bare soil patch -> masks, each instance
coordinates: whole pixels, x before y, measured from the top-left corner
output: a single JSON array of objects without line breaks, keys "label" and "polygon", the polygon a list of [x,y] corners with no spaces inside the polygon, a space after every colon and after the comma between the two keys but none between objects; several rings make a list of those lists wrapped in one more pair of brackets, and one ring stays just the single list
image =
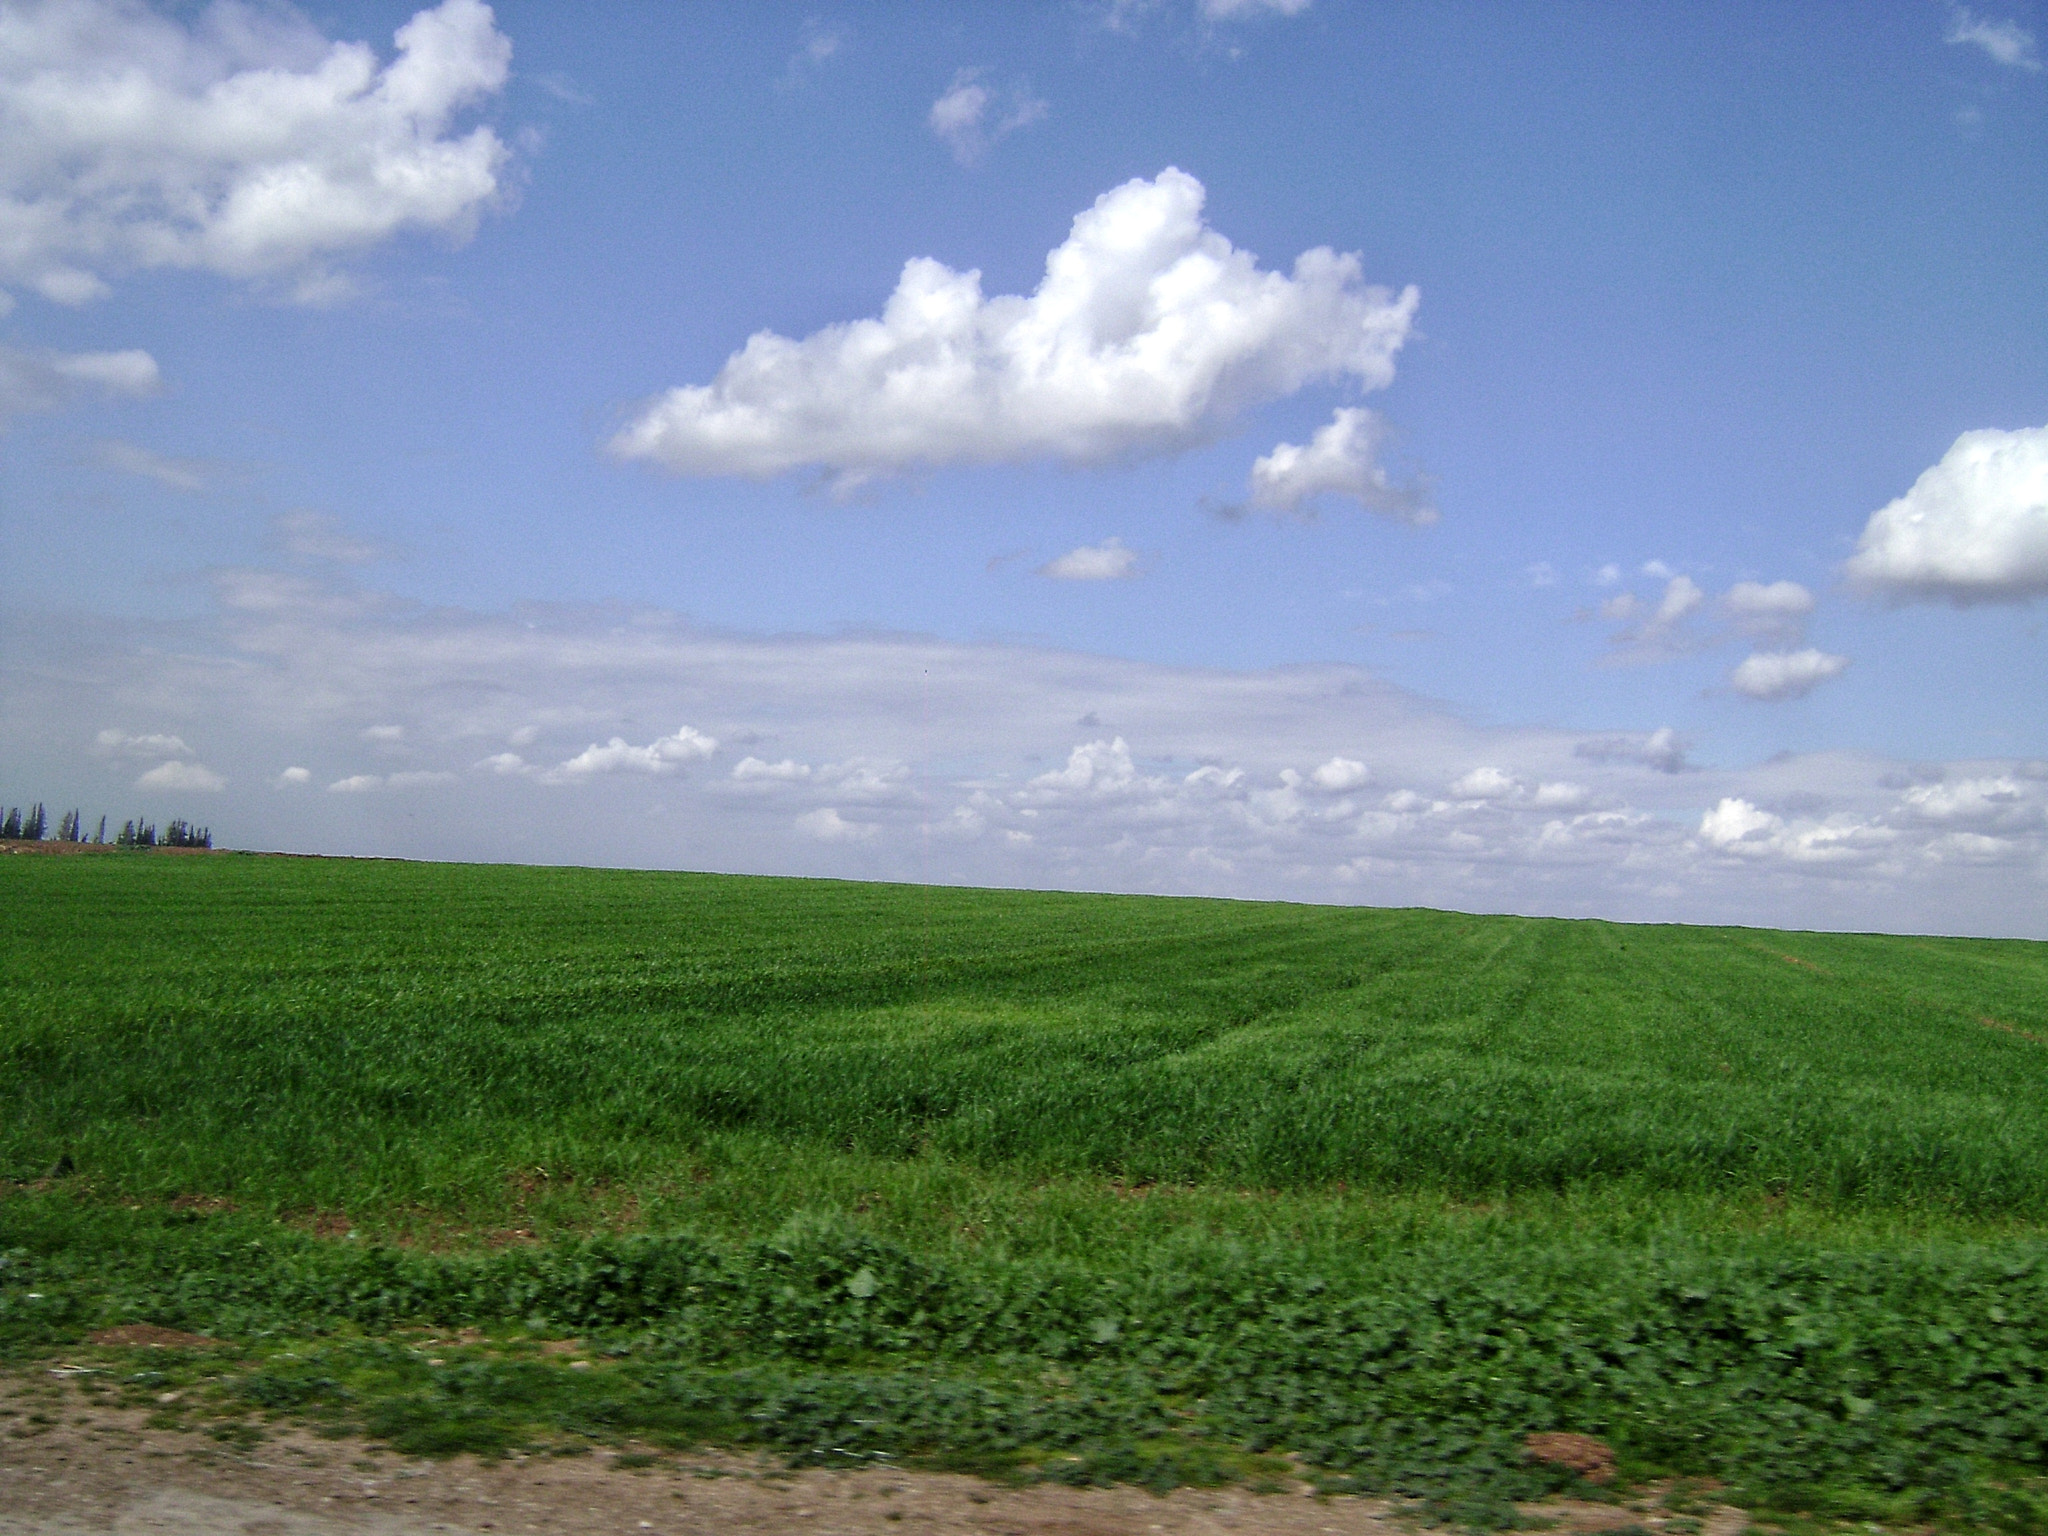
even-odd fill
[{"label": "bare soil patch", "polygon": [[[890,1536],[903,1531],[965,1536],[1397,1536],[1420,1528],[1382,1500],[1313,1496],[1304,1482],[1280,1492],[1181,1489],[1160,1498],[1139,1489],[1013,1488],[966,1476],[887,1469],[788,1472],[773,1460],[708,1451],[660,1454],[639,1445],[581,1455],[430,1461],[404,1457],[357,1439],[331,1439],[280,1425],[247,1450],[217,1443],[202,1433],[153,1426],[146,1412],[103,1406],[84,1384],[90,1376],[55,1376],[42,1369],[0,1375],[0,1536],[144,1536],[501,1536],[526,1532],[562,1536],[746,1536],[806,1532],[822,1536]],[[1526,1510],[1563,1536],[1634,1529],[1678,1536],[1739,1536],[1748,1522],[1742,1511],[1723,1506],[1681,1515],[1651,1497],[1611,1504],[1556,1499]]]},{"label": "bare soil patch", "polygon": [[90,1343],[101,1346],[167,1348],[202,1348],[214,1346],[217,1342],[209,1337],[153,1324],[141,1323],[121,1325],[100,1330],[90,1335]]}]

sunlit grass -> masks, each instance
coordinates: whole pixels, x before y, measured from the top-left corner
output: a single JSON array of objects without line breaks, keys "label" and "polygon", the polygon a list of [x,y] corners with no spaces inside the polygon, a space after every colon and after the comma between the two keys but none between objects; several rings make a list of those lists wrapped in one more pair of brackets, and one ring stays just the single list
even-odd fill
[{"label": "sunlit grass", "polygon": [[[800,1457],[874,1453],[1020,1475],[1158,1482],[1264,1475],[1268,1452],[1296,1452],[1341,1486],[1413,1495],[1462,1520],[1505,1521],[1509,1499],[1562,1484],[1520,1456],[1525,1433],[1561,1428],[1610,1438],[1626,1471],[1716,1477],[1777,1508],[2048,1531],[2048,946],[621,872],[138,855],[0,861],[0,1353],[67,1345],[101,1322],[140,1319],[242,1340],[206,1367],[205,1414],[308,1413],[418,1449],[499,1449],[622,1435],[759,1443]],[[395,1340],[401,1325],[484,1328],[496,1342],[444,1370]],[[574,1380],[528,1346],[564,1331],[587,1336],[605,1368]]]}]

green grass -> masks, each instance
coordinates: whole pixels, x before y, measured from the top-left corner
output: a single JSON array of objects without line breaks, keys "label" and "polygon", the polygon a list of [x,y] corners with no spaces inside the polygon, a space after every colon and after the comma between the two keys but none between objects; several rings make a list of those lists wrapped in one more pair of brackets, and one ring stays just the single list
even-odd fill
[{"label": "green grass", "polygon": [[[0,1345],[28,1352],[115,1317],[203,1327],[254,1351],[214,1408],[333,1414],[411,1446],[496,1446],[604,1432],[841,1449],[1045,1476],[1167,1482],[1254,1474],[1274,1449],[1482,1523],[1557,1477],[1518,1458],[1522,1434],[1558,1427],[1611,1437],[1632,1470],[1722,1477],[1783,1508],[2048,1530],[2048,946],[620,872],[140,855],[0,860],[0,1180]],[[497,1330],[465,1378],[417,1365],[390,1333],[407,1324]],[[567,1329],[605,1339],[612,1365],[574,1378],[518,1341]]]}]

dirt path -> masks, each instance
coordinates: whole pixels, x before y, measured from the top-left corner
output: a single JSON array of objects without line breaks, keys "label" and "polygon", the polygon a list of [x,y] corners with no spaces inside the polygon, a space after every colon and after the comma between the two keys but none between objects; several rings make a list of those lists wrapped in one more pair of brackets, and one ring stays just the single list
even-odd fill
[{"label": "dirt path", "polygon": [[[0,1536],[455,1536],[643,1536],[748,1536],[802,1532],[817,1536],[888,1536],[911,1531],[957,1536],[1176,1536],[1404,1536],[1416,1528],[1376,1500],[1311,1497],[1306,1490],[1259,1495],[1240,1490],[1179,1490],[1163,1498],[1135,1489],[1006,1488],[970,1477],[894,1470],[784,1472],[769,1461],[706,1452],[662,1456],[637,1467],[602,1449],[580,1457],[418,1460],[356,1442],[279,1429],[251,1451],[232,1451],[197,1433],[150,1428],[143,1412],[101,1406],[66,1380],[38,1372],[0,1375]],[[1739,1536],[1747,1520],[1735,1509],[1714,1509],[1704,1520],[1673,1517],[1647,1501],[1630,1506],[1557,1501],[1529,1511],[1558,1522],[1558,1535],[1634,1529],[1703,1536]]]}]

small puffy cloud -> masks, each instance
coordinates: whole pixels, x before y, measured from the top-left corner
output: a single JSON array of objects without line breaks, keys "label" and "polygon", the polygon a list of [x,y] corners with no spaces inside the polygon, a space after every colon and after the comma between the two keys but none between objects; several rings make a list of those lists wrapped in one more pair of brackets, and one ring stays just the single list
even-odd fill
[{"label": "small puffy cloud", "polygon": [[672,734],[638,747],[615,735],[605,744],[594,744],[543,775],[550,782],[569,782],[612,773],[669,774],[685,763],[710,757],[718,748],[716,739],[685,725]]},{"label": "small puffy cloud", "polygon": [[175,490],[196,494],[206,489],[212,475],[212,467],[203,460],[167,456],[137,445],[110,439],[98,445],[96,459],[102,466],[135,476],[151,480]]},{"label": "small puffy cloud", "polygon": [[1761,810],[1747,799],[1727,796],[1702,816],[1698,835],[1715,847],[1725,849],[1734,847],[1746,841],[1767,836],[1784,826],[1781,818]]},{"label": "small puffy cloud", "polygon": [[57,303],[81,303],[105,294],[107,273],[136,268],[195,268],[242,279],[282,280],[302,299],[332,298],[347,285],[332,263],[408,228],[462,237],[498,193],[508,150],[486,126],[455,137],[453,115],[499,90],[507,76],[511,48],[481,0],[449,0],[413,16],[395,35],[397,57],[383,66],[365,43],[332,43],[289,10],[222,5],[206,9],[190,23],[118,0],[57,0],[0,14],[0,283],[29,286]]},{"label": "small puffy cloud", "polygon": [[1483,766],[1471,770],[1458,779],[1450,786],[1449,793],[1454,800],[1478,800],[1511,797],[1519,792],[1521,786],[1514,776],[1497,767]]},{"label": "small puffy cloud", "polygon": [[1995,20],[1979,16],[1966,6],[1954,5],[1950,8],[1949,24],[1943,40],[1951,45],[1972,45],[1980,48],[1997,63],[2037,73],[2044,67],[2036,51],[2036,39],[2032,33],[2013,20]]},{"label": "small puffy cloud", "polygon": [[302,766],[288,766],[277,777],[275,784],[277,788],[299,787],[310,783],[312,775],[310,770]]},{"label": "small puffy cloud", "polygon": [[489,772],[499,776],[524,776],[534,771],[519,753],[505,751],[486,757],[475,764],[476,770]]},{"label": "small puffy cloud", "polygon": [[1114,536],[1095,546],[1081,546],[1040,567],[1037,574],[1053,579],[1069,581],[1100,581],[1124,579],[1137,575],[1137,554]]},{"label": "small puffy cloud", "polygon": [[910,778],[908,765],[896,761],[853,758],[843,762],[827,763],[817,770],[816,782],[830,787],[836,795],[849,795],[868,800],[892,799],[898,796]]},{"label": "small puffy cloud", "polygon": [[1573,750],[1575,756],[1593,761],[1622,761],[1638,763],[1664,773],[1679,773],[1687,767],[1687,745],[1674,728],[1666,726],[1646,736],[1618,735],[1591,738],[1576,744]]},{"label": "small puffy cloud", "polygon": [[1581,806],[1589,799],[1589,791],[1583,786],[1567,781],[1551,781],[1540,783],[1530,802],[1536,807],[1567,809]]},{"label": "small puffy cloud", "polygon": [[[158,365],[149,353],[138,350],[74,353],[23,350],[0,344],[0,425],[13,415],[57,409],[71,403],[80,393],[89,392],[105,398],[140,398],[155,394],[162,385]],[[0,236],[4,236],[4,223],[0,223]]]},{"label": "small puffy cloud", "polygon": [[351,794],[384,791],[402,791],[437,786],[453,782],[457,775],[443,770],[421,770],[395,773],[389,775],[361,774],[350,776],[328,784],[329,792]]},{"label": "small puffy cloud", "polygon": [[794,824],[798,830],[808,836],[824,842],[861,842],[873,840],[877,833],[875,825],[851,822],[842,817],[835,807],[821,807],[797,817]]},{"label": "small puffy cloud", "polygon": [[1991,429],[1962,433],[1938,463],[1923,473],[1907,492],[1871,516],[1845,569],[1852,582],[1901,600],[1934,599],[1965,605],[1980,602],[2020,602],[2048,593],[2048,426],[2010,431]]},{"label": "small puffy cloud", "polygon": [[1619,565],[1610,562],[1600,567],[1594,574],[1592,579],[1594,584],[1600,586],[1612,586],[1618,584],[1623,577]]},{"label": "small puffy cloud", "polygon": [[1306,447],[1284,442],[1254,462],[1250,476],[1250,494],[1253,505],[1297,515],[1325,495],[1352,500],[1364,508],[1419,525],[1431,524],[1438,517],[1421,487],[1394,485],[1377,456],[1389,432],[1383,420],[1368,409],[1338,408],[1329,423],[1316,430]]},{"label": "small puffy cloud", "polygon": [[1147,781],[1138,771],[1124,737],[1118,736],[1108,741],[1098,740],[1073,747],[1065,767],[1038,775],[1026,787],[1043,795],[1097,795],[1115,794],[1146,785]]},{"label": "small puffy cloud", "polygon": [[1815,599],[1807,588],[1788,579],[1765,584],[1749,581],[1737,583],[1722,596],[1721,605],[1739,631],[1755,639],[1785,642],[1797,640],[1803,635],[1806,622],[1815,607]]},{"label": "small puffy cloud", "polygon": [[1730,686],[1745,696],[1762,701],[1778,701],[1803,697],[1819,684],[1840,674],[1849,665],[1849,658],[1808,648],[1791,652],[1760,652],[1752,654],[1736,667],[1729,677]]},{"label": "small puffy cloud", "polygon": [[1687,577],[1681,575],[1671,578],[1651,622],[1667,629],[1698,609],[1705,598],[1701,589]]},{"label": "small puffy cloud", "polygon": [[2024,791],[2013,778],[2003,776],[1917,786],[1907,790],[1902,798],[1903,809],[1911,819],[1935,823],[1985,824],[2005,820],[2024,806]]},{"label": "small puffy cloud", "polygon": [[1298,257],[1291,274],[1267,270],[1203,222],[1205,191],[1197,179],[1170,167],[1153,180],[1134,180],[1101,196],[1047,259],[1045,278],[1031,295],[984,296],[978,272],[957,272],[928,257],[910,260],[880,317],[827,327],[800,341],[762,331],[728,359],[711,384],[676,387],[652,402],[610,443],[612,452],[684,474],[771,477],[809,465],[830,473],[841,488],[918,467],[1047,459],[1089,465],[1194,447],[1218,434],[1247,409],[1288,395],[1314,381],[1347,378],[1368,389],[1388,385],[1419,300],[1413,287],[1398,295],[1363,284],[1359,258],[1318,247]]},{"label": "small puffy cloud", "polygon": [[218,792],[226,786],[225,777],[200,764],[175,761],[167,761],[137,777],[135,787],[146,790],[173,792]]},{"label": "small puffy cloud", "polygon": [[349,534],[339,518],[314,510],[299,510],[278,515],[270,521],[273,540],[285,553],[300,558],[347,564],[365,564],[383,557],[386,552],[383,547]]},{"label": "small puffy cloud", "polygon": [[1611,638],[1618,660],[1660,662],[1693,651],[1702,643],[1696,634],[1688,631],[1685,622],[1704,605],[1705,593],[1688,575],[1673,575],[1668,580],[1663,594],[1654,607],[1633,593],[1624,592],[1602,602],[1598,610],[1600,617],[1623,624]]},{"label": "small puffy cloud", "polygon": [[1340,756],[1334,756],[1314,770],[1309,776],[1311,782],[1319,789],[1332,793],[1344,793],[1360,788],[1368,782],[1371,776],[1367,764]]},{"label": "small puffy cloud", "polygon": [[730,776],[733,780],[745,783],[777,783],[800,782],[811,778],[813,770],[809,765],[788,758],[772,763],[751,754],[736,764]]},{"label": "small puffy cloud", "polygon": [[359,733],[362,740],[375,743],[394,744],[403,740],[405,733],[404,725],[397,724],[381,724],[365,728]]},{"label": "small puffy cloud", "polygon": [[976,67],[959,69],[947,91],[932,104],[927,121],[932,133],[944,143],[961,166],[973,166],[992,145],[1009,134],[1042,119],[1049,109],[1046,102],[1033,96],[1021,85],[998,90],[983,82],[987,70]]},{"label": "small puffy cloud", "polygon": [[123,755],[133,757],[162,757],[190,755],[192,749],[177,735],[165,733],[130,734],[116,729],[104,729],[96,736],[94,750],[99,755]]}]

